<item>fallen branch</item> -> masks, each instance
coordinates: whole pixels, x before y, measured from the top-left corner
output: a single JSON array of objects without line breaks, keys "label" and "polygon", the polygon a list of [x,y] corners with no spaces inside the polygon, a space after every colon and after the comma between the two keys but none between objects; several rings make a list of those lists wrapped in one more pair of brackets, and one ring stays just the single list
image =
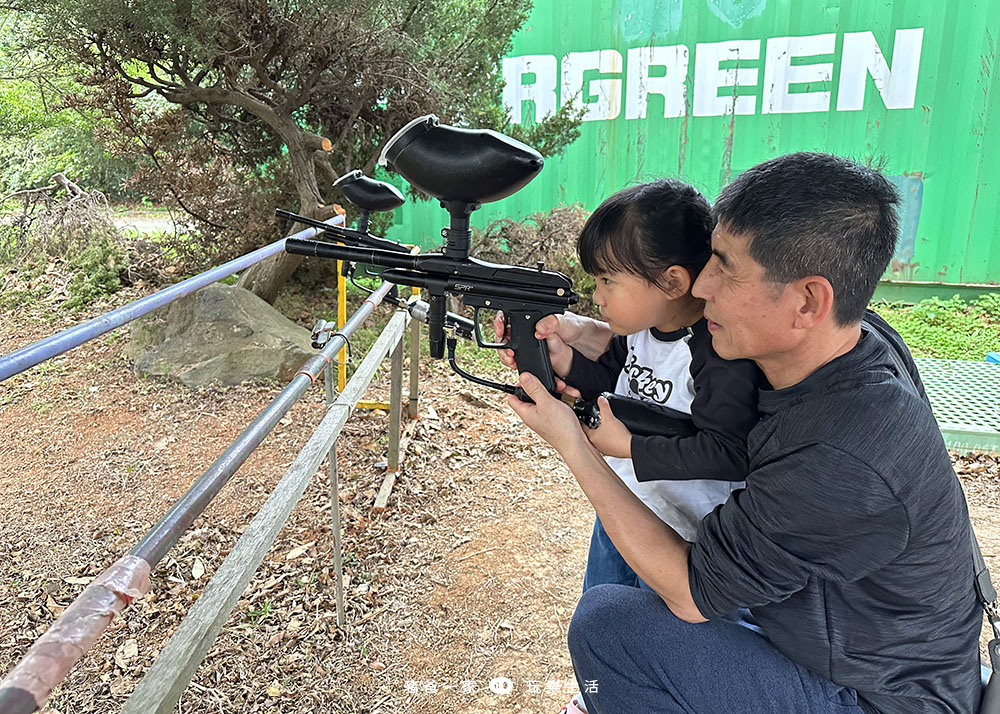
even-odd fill
[{"label": "fallen branch", "polygon": [[48,186],[31,189],[25,189],[17,191],[1,198],[0,199],[0,204],[14,198],[49,192],[53,191],[57,189],[57,185],[50,185]]},{"label": "fallen branch", "polygon": [[70,180],[62,173],[57,173],[52,176],[53,182],[59,187],[63,188],[67,193],[74,197],[79,197],[85,195],[86,192],[78,185],[74,182]]}]

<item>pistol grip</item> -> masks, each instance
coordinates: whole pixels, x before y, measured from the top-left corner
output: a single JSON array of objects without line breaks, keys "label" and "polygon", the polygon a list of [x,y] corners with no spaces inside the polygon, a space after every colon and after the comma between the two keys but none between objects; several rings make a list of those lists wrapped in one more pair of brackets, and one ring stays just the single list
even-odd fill
[{"label": "pistol grip", "polygon": [[[544,315],[527,313],[515,313],[510,315],[510,336],[508,347],[514,351],[515,358],[519,372],[529,372],[537,378],[550,393],[555,393],[555,378],[551,365],[546,340],[535,338],[535,324]],[[522,391],[518,391],[516,395],[524,401],[530,401]]]}]

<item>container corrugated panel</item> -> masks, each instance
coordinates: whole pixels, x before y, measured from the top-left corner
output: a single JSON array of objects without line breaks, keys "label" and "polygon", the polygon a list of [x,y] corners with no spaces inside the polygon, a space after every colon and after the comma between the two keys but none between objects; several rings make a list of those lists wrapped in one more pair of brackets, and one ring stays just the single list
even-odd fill
[{"label": "container corrugated panel", "polygon": [[[589,112],[580,137],[561,157],[549,159],[541,174],[517,195],[479,210],[472,223],[481,227],[502,216],[521,218],[561,203],[579,202],[591,210],[608,194],[634,182],[670,174],[688,180],[710,197],[745,168],[777,155],[800,150],[828,152],[875,164],[898,185],[903,197],[902,233],[887,279],[986,284],[1000,280],[1000,249],[994,249],[1000,222],[1000,0],[847,0],[821,3],[786,0],[622,0],[606,2],[539,0],[504,62],[507,104],[515,122],[527,122],[566,101],[581,101]],[[390,236],[432,247],[447,216],[435,203],[402,208]]]}]

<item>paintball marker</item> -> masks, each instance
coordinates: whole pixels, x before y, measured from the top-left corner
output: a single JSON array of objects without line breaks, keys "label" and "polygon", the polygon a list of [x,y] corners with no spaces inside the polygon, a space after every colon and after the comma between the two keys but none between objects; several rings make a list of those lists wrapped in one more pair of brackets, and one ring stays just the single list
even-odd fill
[{"label": "paintball marker", "polygon": [[[449,225],[441,231],[445,242],[440,252],[414,256],[399,243],[369,234],[370,212],[398,208],[405,200],[395,187],[352,170],[334,184],[360,211],[357,230],[336,227],[279,209],[277,215],[319,228],[343,246],[319,241],[289,239],[284,249],[290,253],[343,261],[343,273],[354,281],[355,263],[383,267],[378,276],[387,282],[426,289],[429,301],[404,301],[392,294],[389,300],[407,308],[412,316],[428,324],[430,355],[437,360],[447,354],[452,369],[466,379],[531,401],[519,386],[507,385],[470,374],[458,365],[455,353],[458,336],[475,340],[480,347],[513,350],[519,369],[534,374],[551,393],[564,399],[557,391],[546,342],[535,337],[535,324],[546,315],[559,314],[579,300],[568,277],[539,263],[535,267],[495,264],[470,257],[470,214],[484,203],[508,197],[529,183],[542,168],[543,158],[531,147],[494,131],[462,129],[441,124],[432,114],[413,120],[387,142],[379,163],[402,176],[417,189],[439,200],[450,216]],[[606,393],[614,413],[633,434],[686,435],[694,430],[686,414]],[[489,342],[482,337],[479,314],[484,309],[504,312],[506,342]],[[572,406],[584,425],[599,426],[599,410],[595,401],[577,400]],[[475,311],[472,319],[446,311],[446,295],[458,296]]]},{"label": "paintball marker", "polygon": [[[321,229],[345,245],[374,247],[409,255],[409,249],[397,242],[372,235],[369,230],[371,212],[392,210],[403,204],[405,200],[397,188],[388,183],[365,176],[360,170],[353,170],[340,178],[332,185],[341,190],[348,202],[359,207],[360,213],[355,230],[328,224],[281,209],[276,210],[276,216]],[[426,323],[431,306],[425,301],[416,299],[408,301],[401,299],[395,287],[383,300],[407,309],[414,318]],[[445,312],[445,330],[455,330],[458,335],[468,339],[473,337],[475,330],[472,320],[451,312]],[[373,292],[357,282],[355,277],[356,265],[352,260],[342,259],[342,272],[358,289],[369,293]],[[364,274],[371,277],[383,277],[365,270]],[[318,327],[314,329],[314,344],[317,331]]]},{"label": "paintball marker", "polygon": [[[457,373],[469,379],[527,399],[521,388],[489,381],[463,371],[454,358],[455,320],[447,320],[446,295],[457,295],[476,312],[470,330],[480,347],[513,349],[520,368],[533,374],[554,394],[555,382],[545,341],[534,336],[536,322],[549,314],[558,314],[579,300],[568,277],[539,264],[535,267],[495,264],[469,257],[471,233],[468,216],[483,204],[507,197],[526,185],[541,170],[543,159],[533,148],[493,131],[461,129],[441,124],[432,114],[410,122],[387,143],[379,162],[398,173],[417,189],[439,200],[450,216],[450,225],[441,232],[446,241],[441,253],[410,255],[404,247],[389,248],[365,230],[335,229],[321,225],[344,246],[314,241],[288,239],[286,252],[383,267],[379,277],[389,282],[426,289],[428,296],[427,320],[431,358],[443,358],[448,327],[449,361]],[[377,210],[388,203],[385,190],[375,190],[376,181],[354,172],[355,179],[338,182],[350,200],[364,210]],[[482,309],[502,310],[509,325],[507,343],[486,342],[479,328],[478,316]],[[286,216],[311,226],[313,222],[282,212]]]}]

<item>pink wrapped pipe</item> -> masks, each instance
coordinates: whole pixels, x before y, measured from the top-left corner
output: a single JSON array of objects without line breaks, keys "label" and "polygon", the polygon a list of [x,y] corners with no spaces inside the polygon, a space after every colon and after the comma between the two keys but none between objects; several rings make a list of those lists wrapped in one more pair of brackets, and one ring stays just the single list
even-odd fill
[{"label": "pink wrapped pipe", "polygon": [[[149,562],[129,554],[120,559],[97,577],[67,608],[62,614],[34,644],[19,663],[0,684],[0,709],[5,698],[8,702],[25,699],[22,692],[32,695],[36,709],[41,707],[55,688],[107,628],[116,615],[121,613],[132,601],[147,594],[151,588]],[[17,697],[4,695],[13,695],[8,690],[21,690]]]}]

